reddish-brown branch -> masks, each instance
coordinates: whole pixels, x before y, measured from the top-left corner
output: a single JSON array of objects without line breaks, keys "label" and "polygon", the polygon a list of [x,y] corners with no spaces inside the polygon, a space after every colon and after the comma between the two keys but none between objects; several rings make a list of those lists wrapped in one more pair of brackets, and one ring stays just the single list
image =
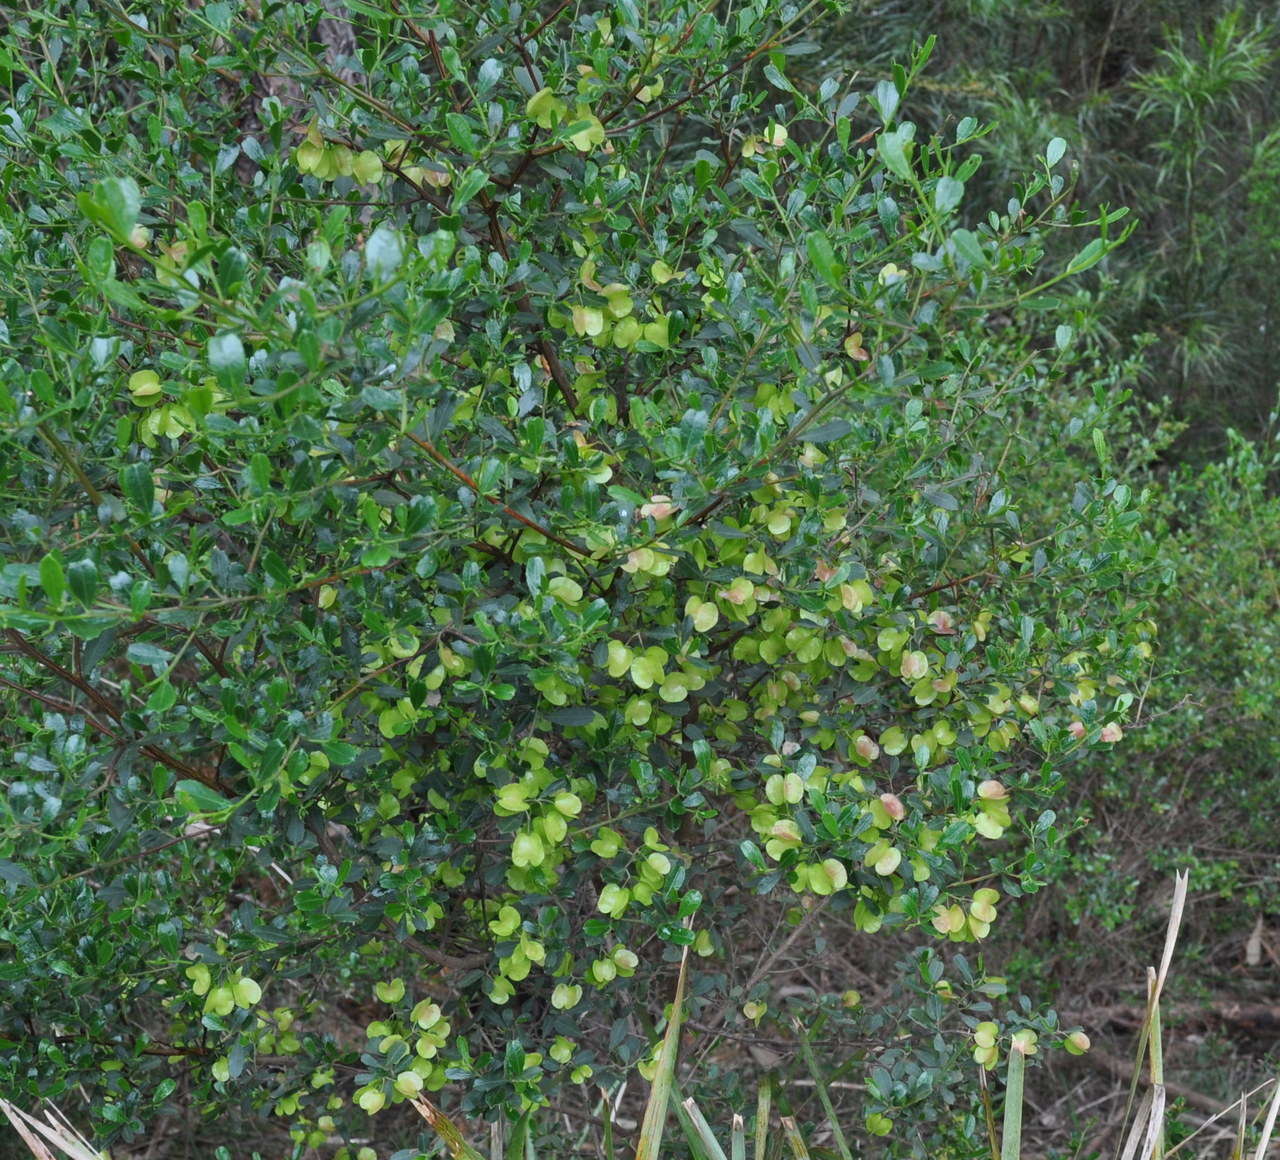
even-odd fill
[{"label": "reddish-brown branch", "polygon": [[512,508],[498,497],[485,494],[476,481],[465,471],[440,452],[432,442],[408,432],[407,437],[424,451],[440,466],[451,473],[478,497],[495,506],[505,514],[523,524],[551,541],[583,558],[591,558],[588,550],[554,533],[537,522]]},{"label": "reddish-brown branch", "polygon": [[562,0],[555,9],[537,25],[532,32],[517,39],[517,46],[522,49],[552,23],[570,6],[571,0]]},{"label": "reddish-brown branch", "polygon": [[[114,722],[119,723],[122,713],[110,700],[85,679],[73,673],[30,643],[19,631],[11,629],[6,634],[21,653],[77,689]],[[175,772],[199,782],[222,793],[224,788],[215,774],[190,765],[157,746],[146,744],[140,746],[140,752]],[[123,744],[128,740],[107,729],[103,731]],[[101,723],[86,714],[86,719],[100,729]]]},{"label": "reddish-brown branch", "polygon": [[[576,417],[579,410],[579,402],[576,392],[556,351],[545,335],[540,333],[533,339],[533,343],[542,355],[550,375],[569,409]],[[486,196],[481,201],[488,218],[490,239],[494,248],[506,261],[510,261],[510,252],[498,218],[498,202]],[[517,305],[538,321],[539,317],[526,288],[517,282],[512,288],[512,293],[518,296]]]}]

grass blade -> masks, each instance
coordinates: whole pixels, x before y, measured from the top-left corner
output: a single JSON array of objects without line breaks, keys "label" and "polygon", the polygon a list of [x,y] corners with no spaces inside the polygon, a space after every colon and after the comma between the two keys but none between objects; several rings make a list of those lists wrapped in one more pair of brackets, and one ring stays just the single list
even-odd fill
[{"label": "grass blade", "polygon": [[687,946],[681,958],[675,997],[662,1045],[636,1148],[635,1160],[659,1160],[661,1145],[678,1057],[680,1033],[682,1023],[688,952]]},{"label": "grass blade", "polygon": [[1001,1137],[1001,1160],[1019,1160],[1021,1153],[1022,1120],[1025,1079],[1025,1054],[1016,1040],[1009,1050],[1005,1101]]},{"label": "grass blade", "polygon": [[710,1160],[728,1160],[727,1156],[717,1140],[710,1126],[693,1098],[689,1097],[683,1101],[683,1107],[688,1117],[692,1127]]},{"label": "grass blade", "polygon": [[794,1160],[810,1160],[810,1154],[800,1133],[794,1117],[784,1116],[780,1121],[787,1141],[791,1149]]},{"label": "grass blade", "polygon": [[1189,880],[1189,871],[1180,871],[1175,874],[1174,890],[1163,955],[1156,981],[1155,999],[1158,999],[1166,981],[1175,947],[1185,906]]},{"label": "grass blade", "polygon": [[1162,1140],[1166,1102],[1166,1090],[1163,1084],[1153,1088],[1152,1108],[1143,1145],[1142,1160],[1148,1160],[1156,1156]]},{"label": "grass blade", "polygon": [[772,1099],[772,1077],[767,1075],[758,1087],[756,1116],[754,1160],[765,1160]]},{"label": "grass blade", "polygon": [[613,1101],[607,1091],[601,1086],[603,1129],[603,1152],[604,1160],[615,1160],[614,1139],[614,1127],[613,1123],[614,1111]]},{"label": "grass blade", "polygon": [[411,1101],[412,1105],[446,1145],[447,1149],[454,1160],[485,1160],[483,1154],[467,1143],[459,1126],[430,1100],[420,1094]]},{"label": "grass blade", "polygon": [[[1149,985],[1149,995],[1146,1015],[1138,1037],[1133,1073],[1128,1097],[1122,1118],[1122,1124],[1127,1119],[1136,1097],[1142,1068],[1151,1039],[1153,1018],[1156,1014],[1156,1007],[1168,976],[1185,906],[1189,880],[1187,872],[1181,871],[1176,873],[1164,948],[1160,968],[1155,974],[1154,985]],[[1135,1120],[1134,1129],[1126,1142],[1125,1150],[1118,1155],[1123,1160],[1143,1122],[1141,1113]]]},{"label": "grass blade", "polygon": [[505,1147],[505,1160],[530,1160],[532,1153],[532,1140],[530,1134],[530,1123],[534,1110],[532,1106],[522,1113],[512,1126],[510,1136]]},{"label": "grass blade", "polygon": [[715,1160],[705,1149],[704,1145],[684,1105],[682,1094],[674,1084],[670,1099],[675,1112],[678,1125],[684,1136],[690,1160]]},{"label": "grass blade", "polygon": [[1280,1077],[1278,1077],[1273,1095],[1255,1154],[1255,1160],[1264,1160],[1270,1140],[1276,1124],[1277,1116],[1280,1111]]},{"label": "grass blade", "polygon": [[825,1080],[821,1073],[807,1034],[797,1019],[794,1024],[804,1062],[814,1082],[817,1094],[825,1112],[837,1148],[843,1160],[853,1160],[852,1153],[839,1122],[827,1088]]},{"label": "grass blade", "polygon": [[745,1123],[741,1114],[735,1113],[732,1120],[731,1137],[731,1147],[730,1154],[731,1160],[746,1160],[746,1146]]},{"label": "grass blade", "polygon": [[[1158,978],[1154,970],[1149,969],[1148,980],[1150,1013],[1149,1054],[1151,1085],[1156,1095],[1152,1105],[1163,1102],[1165,1093],[1161,1018],[1157,982]],[[1155,1141],[1150,1149],[1144,1149],[1144,1156],[1149,1155],[1158,1160],[1163,1154],[1163,1107],[1157,1112],[1153,1110],[1152,1120],[1156,1125]]]},{"label": "grass blade", "polygon": [[[0,1100],[0,1109],[30,1150],[37,1160],[56,1160],[54,1154],[39,1137],[42,1136],[72,1160],[99,1160],[100,1155],[70,1125],[56,1108],[46,1112],[47,1124],[4,1100]],[[62,1124],[55,1123],[55,1113],[63,1120]]]},{"label": "grass blade", "polygon": [[1120,1160],[1134,1160],[1138,1152],[1139,1143],[1149,1122],[1153,1103],[1153,1093],[1150,1089],[1145,1092],[1139,1105],[1137,1114],[1126,1139],[1121,1153]]}]

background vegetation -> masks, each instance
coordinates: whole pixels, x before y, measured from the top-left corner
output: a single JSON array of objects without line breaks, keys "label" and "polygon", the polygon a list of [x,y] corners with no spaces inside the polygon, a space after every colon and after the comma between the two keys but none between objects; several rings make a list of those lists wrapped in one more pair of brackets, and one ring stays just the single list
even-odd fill
[{"label": "background vegetation", "polygon": [[989,2],[855,6],[841,12],[777,5],[370,5],[33,4],[3,16],[0,562],[5,808],[0,824],[0,1093],[22,1107],[55,1099],[116,1155],[416,1155],[443,1147],[409,1105],[424,1094],[466,1123],[551,1152],[631,1147],[683,960],[688,960],[679,1086],[718,1124],[753,1112],[765,1077],[817,1151],[987,1156],[1005,1061],[1032,1049],[1027,1147],[1063,1157],[1114,1147],[1122,1115],[1109,1069],[1144,1023],[1145,995],[1132,983],[1166,926],[1170,871],[1190,872],[1181,1003],[1165,1007],[1165,1062],[1194,1106],[1224,1104],[1268,1074],[1276,1019],[1277,501],[1270,324],[1280,243],[1273,11],[1263,6]]}]

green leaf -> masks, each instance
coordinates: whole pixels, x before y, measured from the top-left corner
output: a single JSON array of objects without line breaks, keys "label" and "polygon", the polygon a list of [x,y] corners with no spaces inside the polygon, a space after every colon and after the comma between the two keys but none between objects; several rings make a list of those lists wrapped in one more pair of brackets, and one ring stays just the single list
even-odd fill
[{"label": "green leaf", "polygon": [[828,443],[842,438],[850,433],[853,429],[851,422],[846,419],[835,419],[804,431],[801,437],[805,442],[816,444]]},{"label": "green leaf", "polygon": [[644,1114],[634,1160],[659,1160],[663,1156],[661,1145],[675,1076],[682,1022],[688,952],[687,946],[681,957],[675,995]]},{"label": "green leaf", "polygon": [[90,243],[86,252],[86,260],[84,266],[86,280],[93,286],[100,289],[103,284],[114,277],[115,270],[114,247],[108,238],[97,236]]},{"label": "green leaf", "polygon": [[387,281],[394,276],[402,261],[404,252],[402,239],[398,231],[385,226],[379,226],[370,236],[365,245],[365,260],[370,276],[379,281]]},{"label": "green leaf", "polygon": [[806,244],[809,259],[822,278],[836,290],[843,290],[844,266],[838,261],[831,243],[826,234],[820,231],[809,233]]},{"label": "green leaf", "polygon": [[173,659],[173,653],[147,642],[135,642],[130,644],[126,650],[126,658],[134,663],[153,668],[159,668],[166,667]]},{"label": "green leaf", "polygon": [[944,176],[939,178],[934,191],[934,208],[940,213],[947,213],[953,210],[961,203],[964,193],[964,182],[952,176]]},{"label": "green leaf", "polygon": [[767,63],[763,69],[763,74],[766,80],[776,88],[788,92],[795,92],[794,87],[781,71],[772,63]]},{"label": "green leaf", "polygon": [[336,765],[347,765],[351,763],[358,757],[360,750],[346,742],[338,741],[325,741],[321,747],[326,756]]},{"label": "green leaf", "polygon": [[886,126],[892,123],[900,102],[900,94],[898,88],[891,80],[880,80],[875,86],[871,96],[872,103],[879,113],[883,122]]},{"label": "green leaf", "polygon": [[893,130],[882,131],[877,138],[877,150],[885,166],[896,176],[905,181],[911,181],[914,175],[910,159],[910,154],[914,147],[915,125],[908,122]]},{"label": "green leaf", "polygon": [[243,344],[239,335],[234,332],[224,332],[209,339],[208,346],[209,365],[214,372],[220,385],[225,389],[233,389],[243,384],[246,368],[246,359]]},{"label": "green leaf", "polygon": [[1065,272],[1069,274],[1079,273],[1091,267],[1104,257],[1107,252],[1107,244],[1104,238],[1095,238],[1079,251],[1068,263]]},{"label": "green leaf", "polygon": [[67,577],[69,586],[74,596],[85,606],[91,605],[96,595],[99,582],[99,572],[93,559],[87,557],[71,562],[67,568]]},{"label": "green leaf", "polygon": [[473,167],[466,170],[460,175],[455,185],[452,209],[456,212],[462,209],[489,184],[489,178],[482,170]]},{"label": "green leaf", "polygon": [[955,250],[970,266],[983,267],[987,265],[987,258],[977,236],[971,231],[967,229],[956,229],[952,235],[952,242]]},{"label": "green leaf", "polygon": [[0,859],[0,880],[17,886],[34,886],[34,880],[28,871],[17,863],[4,859]]},{"label": "green leaf", "polygon": [[472,120],[464,115],[456,112],[445,113],[445,125],[453,145],[458,151],[467,156],[474,156],[477,152]]},{"label": "green leaf", "polygon": [[232,806],[232,802],[202,782],[191,779],[185,779],[177,782],[174,788],[174,792],[179,804],[192,813],[215,813],[226,810]]},{"label": "green leaf", "polygon": [[256,452],[251,456],[244,473],[245,479],[251,493],[261,495],[267,494],[270,490],[272,474],[270,460],[261,452]]},{"label": "green leaf", "polygon": [[62,602],[66,589],[66,578],[60,561],[54,553],[48,553],[42,559],[39,566],[40,583],[50,604],[58,605]]},{"label": "green leaf", "polygon": [[153,476],[150,468],[146,463],[136,462],[124,466],[119,471],[117,476],[122,493],[145,516],[151,516],[155,492]]},{"label": "green leaf", "polygon": [[1109,459],[1109,449],[1104,431],[1100,428],[1094,428],[1092,432],[1092,440],[1100,465],[1104,468],[1106,467]]},{"label": "green leaf", "polygon": [[504,1057],[504,1075],[509,1079],[514,1081],[524,1074],[526,1054],[522,1044],[518,1039],[512,1039],[507,1042]]},{"label": "green leaf", "polygon": [[1047,166],[1050,170],[1055,167],[1065,154],[1067,147],[1066,141],[1060,137],[1053,137],[1047,145],[1045,160]]},{"label": "green leaf", "polygon": [[145,707],[147,711],[160,713],[167,712],[177,702],[177,692],[173,685],[167,680],[161,680],[156,686],[149,697]]},{"label": "green leaf", "polygon": [[130,178],[111,177],[97,183],[89,192],[79,194],[77,200],[80,209],[86,216],[102,225],[120,240],[126,239],[139,217],[141,210],[141,196],[137,184]]},{"label": "green leaf", "polygon": [[772,193],[769,187],[754,170],[744,169],[738,175],[737,182],[754,196],[762,200],[769,201],[772,197]]}]

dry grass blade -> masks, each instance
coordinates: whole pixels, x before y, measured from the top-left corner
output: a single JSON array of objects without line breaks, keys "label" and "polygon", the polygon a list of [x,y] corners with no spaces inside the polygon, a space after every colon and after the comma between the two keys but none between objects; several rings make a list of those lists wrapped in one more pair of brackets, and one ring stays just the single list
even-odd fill
[{"label": "dry grass blade", "polygon": [[37,1160],[57,1160],[45,1145],[29,1131],[24,1122],[14,1114],[17,1110],[6,1102],[0,1100],[0,1108],[4,1113],[15,1130]]},{"label": "dry grass blade", "polygon": [[1143,1145],[1140,1160],[1149,1160],[1157,1156],[1162,1138],[1166,1105],[1166,1090],[1163,1084],[1153,1085],[1152,1092],[1151,1112]]},{"label": "dry grass blade", "polygon": [[54,1111],[45,1112],[49,1123],[43,1122],[4,1100],[0,1100],[0,1108],[37,1160],[60,1160],[39,1137],[42,1136],[72,1160],[101,1160],[104,1154],[97,1151],[58,1114],[58,1118],[64,1121],[60,1124],[55,1122]]},{"label": "dry grass blade", "polygon": [[1276,1083],[1255,1155],[1255,1160],[1265,1160],[1266,1153],[1274,1130],[1280,1108],[1280,1077]]},{"label": "dry grass blade", "polygon": [[430,1100],[420,1095],[411,1101],[413,1106],[442,1140],[454,1160],[485,1160],[485,1156],[467,1142],[457,1124]]},{"label": "dry grass blade", "polygon": [[[1138,1037],[1132,1078],[1124,1116],[1125,1121],[1136,1097],[1142,1066],[1153,1039],[1153,1029],[1158,1019],[1158,1003],[1168,975],[1185,907],[1189,879],[1187,871],[1180,871],[1175,874],[1174,888],[1161,964],[1152,981],[1149,976],[1147,1011]],[[1143,1124],[1149,1123],[1141,1109],[1125,1142],[1124,1150],[1120,1155],[1120,1160],[1130,1160]],[[1151,1097],[1150,1090],[1142,1105],[1149,1112]],[[1165,1095],[1161,1086],[1161,1101]],[[1157,1043],[1155,1051],[1161,1050]]]},{"label": "dry grass blade", "polygon": [[1185,906],[1189,879],[1189,871],[1181,871],[1175,874],[1174,890],[1161,965],[1156,979],[1153,1002],[1158,1001],[1166,980],[1171,963]]},{"label": "dry grass blade", "polygon": [[1146,1129],[1151,1121],[1151,1114],[1153,1102],[1153,1092],[1149,1088],[1144,1094],[1139,1105],[1137,1114],[1131,1127],[1120,1156],[1120,1160],[1135,1160]]},{"label": "dry grass blade", "polygon": [[1158,980],[1155,970],[1148,968],[1149,1014],[1149,1055],[1151,1087],[1154,1093],[1152,1121],[1155,1131],[1155,1138],[1149,1147],[1144,1147],[1144,1156],[1160,1157],[1163,1153],[1163,1106],[1166,1096],[1163,1056],[1162,1024],[1158,994]]},{"label": "dry grass blade", "polygon": [[687,967],[688,951],[686,946],[681,958],[676,992],[645,1111],[635,1155],[636,1160],[658,1160],[665,1126],[678,1055]]},{"label": "dry grass blade", "polygon": [[1212,1115],[1165,1153],[1165,1160],[1189,1148],[1199,1135],[1211,1127],[1219,1120],[1234,1111],[1237,1113],[1237,1135],[1240,1141],[1238,1149],[1233,1152],[1232,1160],[1244,1160],[1244,1126],[1247,1121],[1246,1111],[1248,1100],[1270,1086],[1274,1081],[1268,1079]]}]

